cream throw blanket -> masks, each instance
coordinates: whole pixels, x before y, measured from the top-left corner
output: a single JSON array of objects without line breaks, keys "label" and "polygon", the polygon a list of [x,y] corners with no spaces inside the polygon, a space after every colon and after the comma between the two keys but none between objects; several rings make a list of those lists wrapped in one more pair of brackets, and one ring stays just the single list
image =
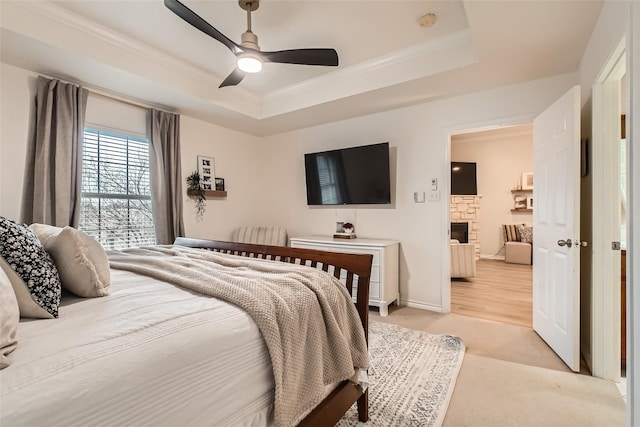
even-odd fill
[{"label": "cream throw blanket", "polygon": [[204,294],[209,295],[239,307],[249,314],[260,329],[270,354],[275,383],[274,418],[276,426],[294,426],[305,414],[322,400],[324,386],[348,379],[355,380],[358,369],[368,369],[368,353],[360,319],[346,287],[335,278],[318,269],[285,263],[235,256],[176,246],[157,246],[153,247],[108,252],[111,267],[153,277]]}]

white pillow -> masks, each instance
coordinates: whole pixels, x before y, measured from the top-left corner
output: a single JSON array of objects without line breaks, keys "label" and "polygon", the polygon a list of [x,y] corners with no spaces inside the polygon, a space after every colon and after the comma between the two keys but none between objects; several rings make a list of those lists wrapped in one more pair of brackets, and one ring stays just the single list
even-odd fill
[{"label": "white pillow", "polygon": [[81,297],[97,297],[109,295],[110,279],[110,271],[108,258],[103,248],[94,238],[79,230],[68,226],[63,228],[42,224],[31,224],[30,228],[42,243],[46,250],[52,257],[60,276],[63,288]]},{"label": "white pillow", "polygon": [[0,268],[0,362],[0,370],[10,365],[10,361],[7,357],[10,353],[14,351],[17,345],[16,334],[18,327],[20,316],[17,299],[10,281],[2,268]]}]

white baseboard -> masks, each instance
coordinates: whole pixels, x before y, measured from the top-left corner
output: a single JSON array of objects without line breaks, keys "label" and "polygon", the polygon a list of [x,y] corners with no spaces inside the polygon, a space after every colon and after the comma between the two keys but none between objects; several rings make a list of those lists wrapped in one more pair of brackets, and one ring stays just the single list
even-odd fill
[{"label": "white baseboard", "polygon": [[425,303],[406,300],[400,300],[400,306],[406,306],[411,308],[415,308],[423,310],[436,312],[441,313],[446,313],[443,308],[443,307],[431,304],[427,304]]}]

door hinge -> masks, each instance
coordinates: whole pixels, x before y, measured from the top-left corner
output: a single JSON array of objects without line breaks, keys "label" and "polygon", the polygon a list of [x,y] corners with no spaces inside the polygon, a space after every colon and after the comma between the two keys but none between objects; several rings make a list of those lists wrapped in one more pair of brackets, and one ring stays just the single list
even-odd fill
[{"label": "door hinge", "polygon": [[614,241],[612,242],[611,243],[611,249],[614,250],[621,250],[621,245],[619,241]]}]

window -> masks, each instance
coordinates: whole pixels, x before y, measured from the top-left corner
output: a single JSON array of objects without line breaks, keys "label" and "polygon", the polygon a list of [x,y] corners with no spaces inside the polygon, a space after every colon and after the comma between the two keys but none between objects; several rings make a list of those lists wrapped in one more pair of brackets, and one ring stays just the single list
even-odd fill
[{"label": "window", "polygon": [[83,142],[83,160],[81,207],[79,228],[94,237],[107,249],[116,249],[156,244],[152,213],[149,168],[149,141],[143,138],[94,129],[85,128]]}]

